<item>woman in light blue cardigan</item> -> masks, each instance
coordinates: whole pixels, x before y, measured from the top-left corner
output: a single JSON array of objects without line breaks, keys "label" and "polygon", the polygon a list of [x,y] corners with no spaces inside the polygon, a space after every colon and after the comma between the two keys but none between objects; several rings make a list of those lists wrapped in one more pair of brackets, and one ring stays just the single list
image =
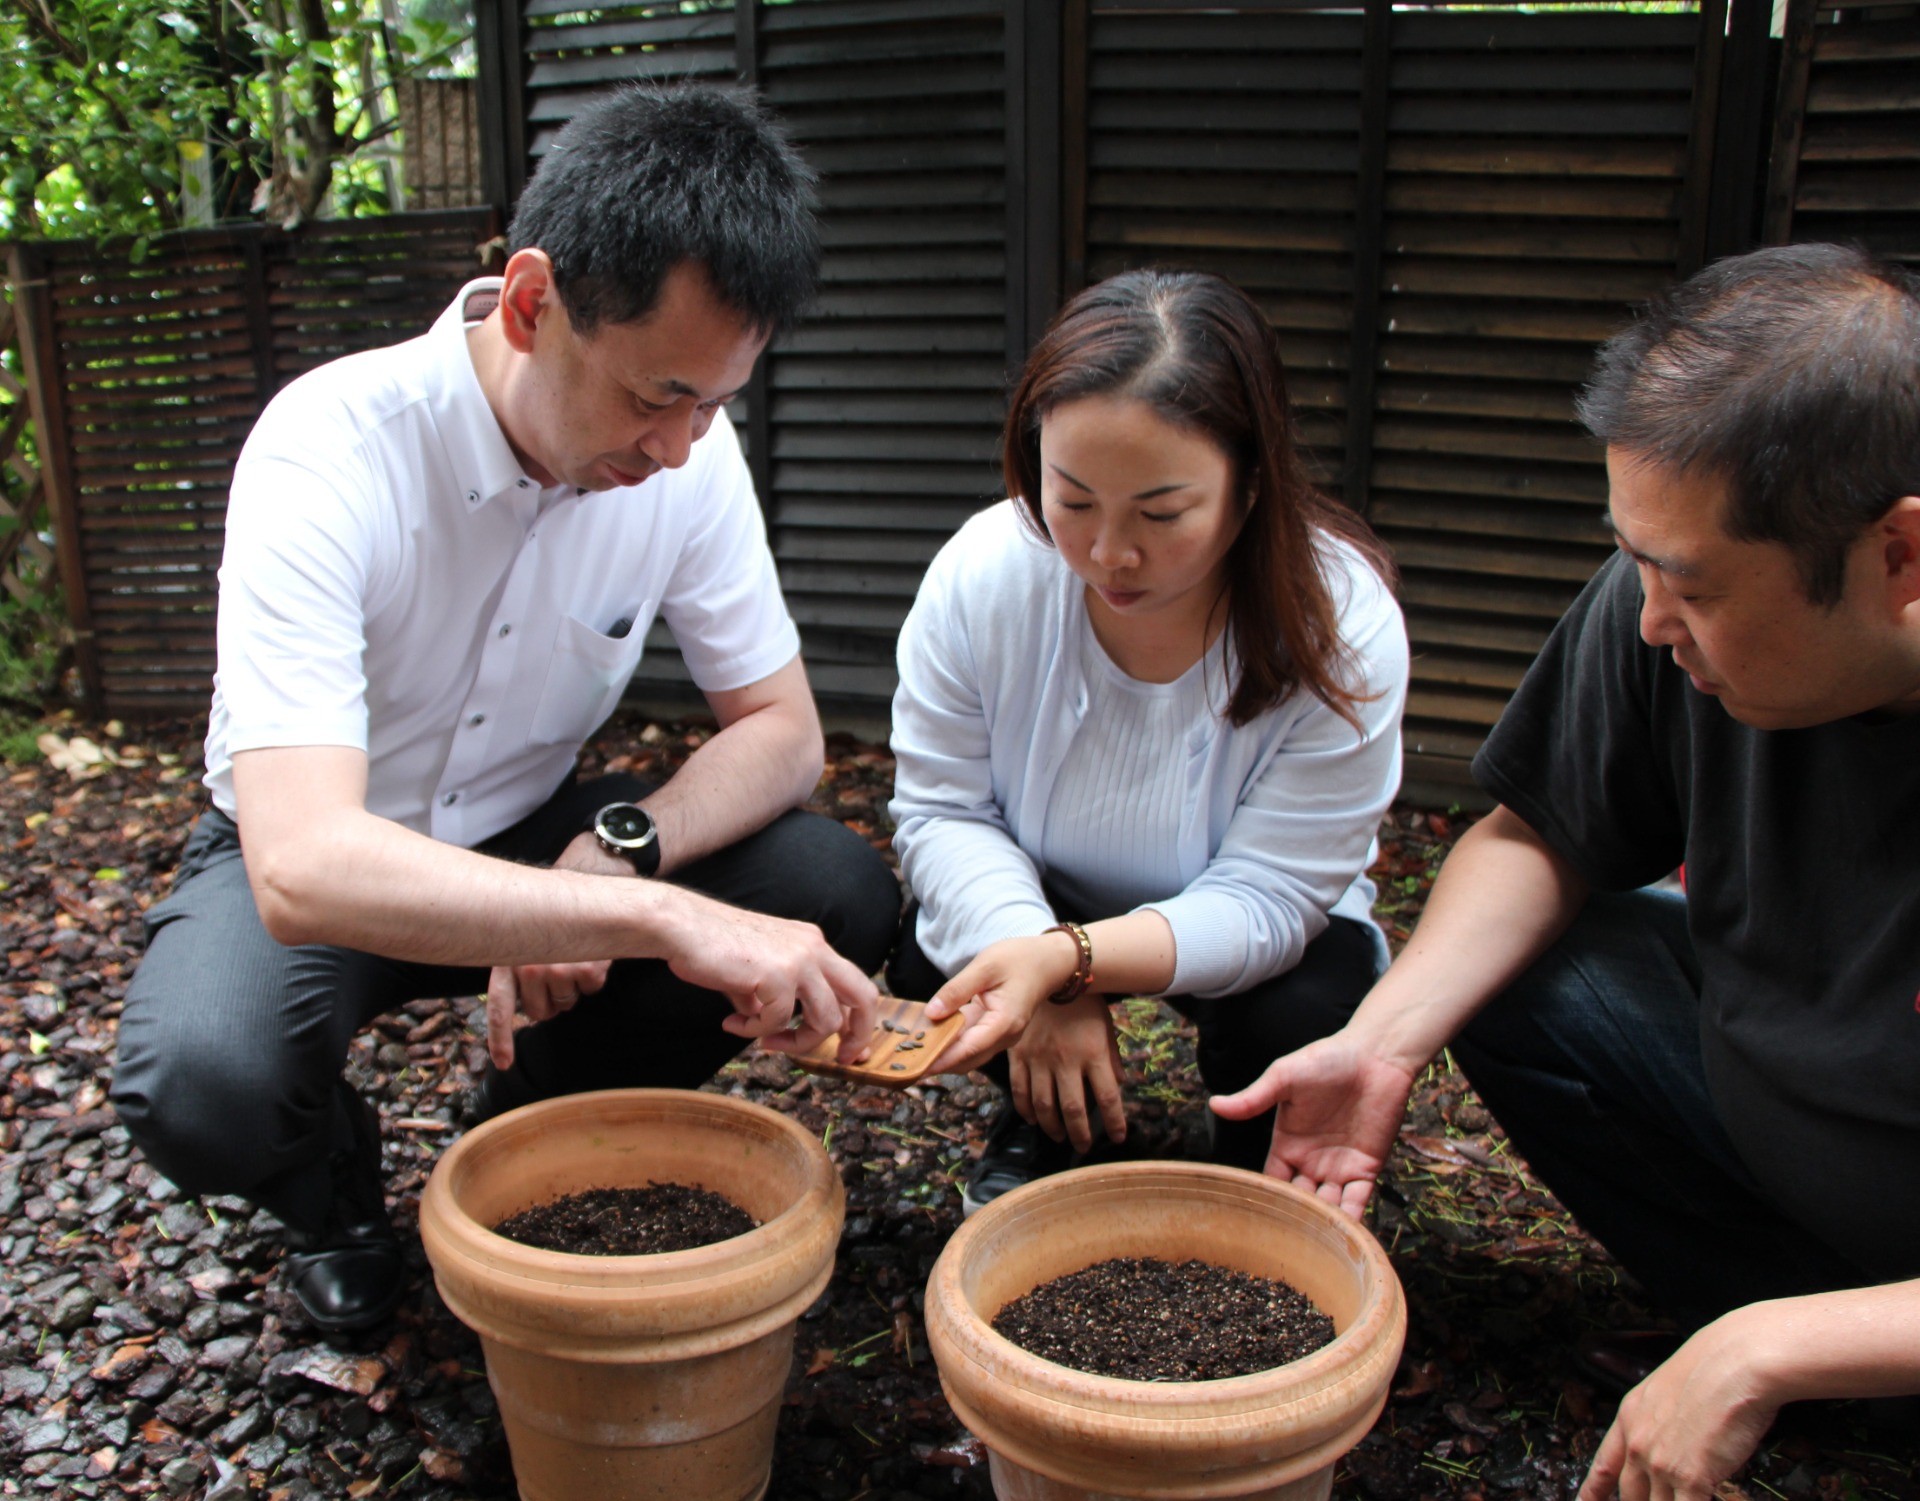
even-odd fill
[{"label": "woman in light blue cardigan", "polygon": [[[1366,875],[1378,822],[1398,785],[1408,649],[1385,550],[1364,523],[1315,489],[1296,450],[1276,339],[1249,298],[1207,275],[1131,272],[1084,291],[1064,308],[1032,354],[1011,402],[1003,455],[1011,499],[971,519],[935,559],[902,632],[893,716],[895,846],[914,897],[889,974],[897,994],[934,994],[934,1014],[964,1008],[971,1022],[940,1062],[945,1070],[980,1066],[1001,1054],[1012,1098],[967,1186],[970,1208],[1092,1147],[1096,1125],[1117,1142],[1126,1130],[1108,997],[1165,994],[1198,1025],[1201,1074],[1213,1091],[1236,1090],[1300,1042],[1298,1013],[1358,1002],[1385,958]],[[1272,1120],[1218,1124],[1220,1159],[1256,1169],[1263,1164]]]}]

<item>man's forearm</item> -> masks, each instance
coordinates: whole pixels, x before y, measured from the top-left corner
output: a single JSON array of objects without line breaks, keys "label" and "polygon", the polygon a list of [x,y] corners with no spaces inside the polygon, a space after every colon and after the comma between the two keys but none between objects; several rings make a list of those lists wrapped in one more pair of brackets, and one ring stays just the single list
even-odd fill
[{"label": "man's forearm", "polygon": [[1559,937],[1584,903],[1589,892],[1585,882],[1516,815],[1501,807],[1464,834],[1444,864],[1418,925],[1403,952],[1357,1010],[1346,1030],[1370,1050],[1416,1074],[1470,1019]]},{"label": "man's forearm", "polygon": [[1742,1347],[1751,1351],[1759,1378],[1774,1402],[1920,1394],[1920,1279],[1871,1287],[1850,1289],[1750,1305],[1727,1317],[1742,1323]]},{"label": "man's forearm", "polygon": [[662,875],[740,840],[806,801],[819,781],[823,766],[823,744],[819,724],[796,659],[791,669],[798,677],[800,698],[773,703],[732,720],[696,750],[667,783],[643,800],[659,831]]},{"label": "man's forearm", "polygon": [[248,867],[257,903],[270,932],[282,943],[327,943],[422,963],[481,966],[672,954],[690,916],[705,900],[664,883],[625,880],[517,865],[434,840],[357,809],[339,814],[303,849],[297,862],[275,862],[248,850]]}]

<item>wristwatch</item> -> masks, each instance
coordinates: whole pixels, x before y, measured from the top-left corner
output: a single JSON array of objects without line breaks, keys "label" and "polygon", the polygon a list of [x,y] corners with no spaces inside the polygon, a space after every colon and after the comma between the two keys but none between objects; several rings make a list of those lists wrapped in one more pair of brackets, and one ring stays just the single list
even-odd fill
[{"label": "wristwatch", "polygon": [[633,803],[619,802],[602,807],[595,816],[591,827],[601,848],[610,854],[626,858],[640,876],[651,877],[658,871],[660,864],[660,847],[654,820],[645,809]]}]

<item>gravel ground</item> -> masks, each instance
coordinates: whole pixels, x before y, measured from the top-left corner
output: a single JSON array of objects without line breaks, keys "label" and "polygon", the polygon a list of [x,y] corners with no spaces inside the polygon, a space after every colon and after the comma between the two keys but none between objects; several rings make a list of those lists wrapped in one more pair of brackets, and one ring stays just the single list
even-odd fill
[{"label": "gravel ground", "polygon": [[[455,1137],[455,1102],[485,1058],[477,1000],[421,1001],[385,1019],[354,1046],[348,1073],[382,1113],[389,1190],[413,1271],[408,1300],[383,1329],[332,1342],[307,1327],[275,1281],[279,1250],[271,1223],[235,1198],[185,1199],[138,1157],[105,1101],[116,1015],[138,948],[139,914],[163,893],[197,799],[198,725],[93,726],[53,722],[55,761],[0,771],[0,946],[7,954],[0,1069],[0,1496],[241,1498],[512,1497],[507,1455],[476,1341],[438,1302],[415,1233],[418,1196],[437,1154]],[[1374,1224],[1407,1286],[1412,1312],[1409,1345],[1385,1416],[1340,1468],[1334,1494],[1380,1501],[1572,1496],[1613,1408],[1577,1376],[1566,1350],[1582,1330],[1653,1322],[1617,1269],[1528,1175],[1457,1075],[1436,1067],[1421,1083]],[[900,1095],[795,1074],[780,1058],[739,1060],[707,1087],[764,1101],[823,1137],[848,1186],[848,1222],[832,1287],[802,1321],[775,1467],[774,1498],[988,1497],[984,1455],[946,1408],[925,1344],[919,1298],[933,1260],[959,1220],[956,1184],[980,1146],[996,1094],[979,1079],[942,1075]],[[1920,1439],[1868,1438],[1843,1407],[1786,1423],[1720,1497],[1820,1501],[1920,1496]],[[1196,1153],[1204,1136],[1190,1035],[1164,1007],[1128,1004],[1123,1032],[1137,1149],[1163,1156]],[[1402,807],[1383,832],[1381,917],[1402,940],[1458,820]],[[814,805],[884,846],[891,765],[883,750],[840,739]],[[586,755],[587,765],[669,772],[704,731],[619,720]]]}]

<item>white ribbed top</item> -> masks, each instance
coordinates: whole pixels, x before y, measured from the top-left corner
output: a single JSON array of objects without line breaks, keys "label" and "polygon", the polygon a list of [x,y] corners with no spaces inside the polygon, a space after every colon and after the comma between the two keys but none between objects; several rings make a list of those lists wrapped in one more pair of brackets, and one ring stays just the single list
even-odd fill
[{"label": "white ribbed top", "polygon": [[1206,676],[1227,671],[1217,647],[1172,683],[1148,683],[1129,676],[1107,655],[1091,628],[1082,632],[1082,653],[1090,707],[1068,747],[1046,812],[1039,865],[1067,908],[1091,920],[1123,914],[1145,903],[1175,896],[1185,885],[1178,856],[1179,829],[1185,815],[1186,762],[1192,733],[1211,727]]}]

